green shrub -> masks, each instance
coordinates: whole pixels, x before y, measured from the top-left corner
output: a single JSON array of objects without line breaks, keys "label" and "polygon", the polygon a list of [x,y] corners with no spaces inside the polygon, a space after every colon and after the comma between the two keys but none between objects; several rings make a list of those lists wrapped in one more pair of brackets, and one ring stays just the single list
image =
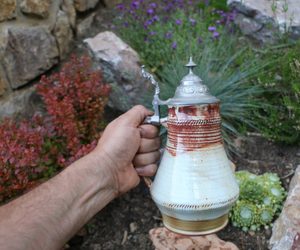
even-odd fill
[{"label": "green shrub", "polygon": [[276,141],[287,143],[300,143],[300,42],[297,43],[282,47],[268,49],[265,53],[261,54],[262,60],[268,61],[266,60],[273,61],[265,71],[257,77],[257,82],[266,89],[262,102],[267,102],[271,105],[266,106],[257,113],[254,114],[257,120],[258,127],[264,135]]}]

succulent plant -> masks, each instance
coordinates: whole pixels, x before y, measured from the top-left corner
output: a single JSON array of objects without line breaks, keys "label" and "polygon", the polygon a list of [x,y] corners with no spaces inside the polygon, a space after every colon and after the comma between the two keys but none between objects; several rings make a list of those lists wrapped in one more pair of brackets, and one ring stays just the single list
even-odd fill
[{"label": "succulent plant", "polygon": [[251,202],[244,200],[238,200],[233,209],[231,215],[231,220],[233,221],[233,225],[235,226],[242,227],[244,231],[247,231],[251,226],[255,224],[255,220],[257,212],[257,207]]},{"label": "succulent plant", "polygon": [[262,227],[268,227],[272,222],[276,214],[281,210],[283,201],[286,196],[286,192],[282,186],[280,179],[276,173],[266,173],[262,175],[256,175],[246,171],[238,171],[236,174],[236,179],[239,185],[240,191],[240,196],[238,200],[231,210],[230,215],[231,221],[234,226],[242,228],[243,232],[249,230],[254,231],[258,230]]},{"label": "succulent plant", "polygon": [[247,179],[243,181],[242,180],[239,184],[240,188],[240,199],[242,200],[246,200],[254,202],[262,202],[264,197],[267,195],[263,186],[259,184],[257,180],[255,179]]},{"label": "succulent plant", "polygon": [[271,208],[273,207],[267,206],[261,206],[258,210],[258,211],[256,219],[256,223],[259,225],[267,225],[271,223],[272,223],[273,218],[275,214],[274,211],[275,210]]},{"label": "succulent plant", "polygon": [[246,180],[252,179],[252,180],[257,178],[257,175],[251,173],[248,171],[242,170],[240,171],[239,171],[235,173],[236,179],[238,183],[242,182]]}]

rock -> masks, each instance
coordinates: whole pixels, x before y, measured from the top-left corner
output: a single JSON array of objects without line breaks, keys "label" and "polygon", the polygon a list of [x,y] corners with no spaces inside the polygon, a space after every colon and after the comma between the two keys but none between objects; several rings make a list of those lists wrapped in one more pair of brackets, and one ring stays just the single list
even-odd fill
[{"label": "rock", "polygon": [[27,83],[46,71],[58,62],[58,57],[59,53],[55,39],[47,29],[43,27],[17,27],[13,28],[9,28],[0,33],[0,66],[6,74],[7,80],[11,87],[15,89]]},{"label": "rock", "polygon": [[0,78],[0,96],[1,96],[5,93],[6,89],[6,85],[5,85],[3,80]]},{"label": "rock", "polygon": [[27,14],[31,14],[41,18],[47,18],[49,15],[49,10],[52,0],[23,0],[20,5],[20,8],[23,13]]},{"label": "rock", "polygon": [[96,13],[93,13],[78,23],[76,29],[76,33],[77,37],[83,37],[89,34],[91,30],[91,27],[95,18]]},{"label": "rock", "polygon": [[255,21],[255,19],[248,18],[241,14],[238,14],[235,19],[235,23],[239,26],[244,35],[249,35],[253,33],[258,32],[263,26],[263,24],[261,24]]},{"label": "rock", "polygon": [[16,17],[16,0],[1,0],[0,3],[0,22],[3,21]]},{"label": "rock", "polygon": [[0,78],[0,96],[1,96],[5,93],[6,87],[6,86],[3,80]]},{"label": "rock", "polygon": [[74,0],[75,7],[77,11],[82,12],[86,11],[93,8],[98,4],[99,0]]},{"label": "rock", "polygon": [[129,229],[130,227],[130,232],[133,233],[137,230],[138,226],[136,222],[132,222],[131,224],[130,222]]},{"label": "rock", "polygon": [[23,88],[23,89],[16,92],[14,92],[4,98],[0,98],[0,119],[4,117],[18,116],[23,117],[30,117],[37,111],[42,111],[42,101],[40,97],[36,92],[35,86],[30,86],[32,87]]},{"label": "rock", "polygon": [[178,249],[184,250],[193,249],[198,250],[207,249],[230,250],[239,250],[234,244],[230,242],[226,242],[218,238],[215,234],[203,236],[186,236],[177,234],[172,232],[165,228],[156,228],[150,230],[149,234],[152,241],[155,247],[155,250]]},{"label": "rock", "polygon": [[76,11],[75,9],[73,0],[63,0],[62,3],[61,7],[63,11],[67,14],[69,21],[70,24],[73,29],[75,29],[76,25]]},{"label": "rock", "polygon": [[59,50],[60,57],[61,59],[65,59],[67,55],[71,48],[71,43],[73,39],[73,32],[71,26],[69,22],[69,19],[66,13],[60,10],[57,15],[57,19],[54,30],[53,32],[57,42]]},{"label": "rock", "polygon": [[110,8],[114,8],[117,4],[122,3],[122,0],[102,0],[102,1],[106,7]]},{"label": "rock", "polygon": [[270,241],[270,249],[275,250],[292,250],[300,249],[300,188],[300,164],[296,170],[294,175],[290,183],[289,192],[282,211],[279,217],[274,224]]},{"label": "rock", "polygon": [[262,43],[271,43],[275,42],[276,38],[276,33],[278,33],[278,28],[283,32],[289,31],[290,36],[293,38],[300,38],[300,15],[297,13],[300,13],[300,6],[298,0],[288,0],[290,1],[282,0],[273,1],[265,0],[226,0],[229,6],[236,9],[239,14],[235,22],[241,29],[242,32],[247,35]]},{"label": "rock", "polygon": [[84,40],[93,55],[96,62],[99,63],[105,77],[105,80],[112,85],[112,92],[110,96],[110,106],[122,111],[126,111],[130,107],[135,104],[141,103],[150,84],[143,79],[140,74],[140,66],[139,64],[140,60],[138,54],[128,45],[112,32],[107,31],[98,34],[93,38],[86,39]]},{"label": "rock", "polygon": [[[126,68],[128,63],[133,64],[135,67],[139,61],[139,57],[137,53],[128,45],[122,41],[119,37],[112,32],[108,31],[100,33],[93,38],[89,38],[84,40],[88,45],[91,50],[96,57],[105,61],[117,68]],[[127,60],[124,59],[129,59],[129,63]],[[131,66],[133,65],[128,65]]]},{"label": "rock", "polygon": [[246,149],[245,151],[245,144],[246,138],[241,136],[239,136],[235,138],[233,142],[234,147],[237,151],[238,152],[242,154],[245,153]]},{"label": "rock", "polygon": [[0,96],[1,96],[5,93],[8,88],[8,84],[4,71],[0,69]]}]

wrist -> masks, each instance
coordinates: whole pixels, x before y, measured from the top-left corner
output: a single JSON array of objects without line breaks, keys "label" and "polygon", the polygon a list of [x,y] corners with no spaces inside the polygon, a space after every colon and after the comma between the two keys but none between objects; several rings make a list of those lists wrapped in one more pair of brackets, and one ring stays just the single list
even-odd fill
[{"label": "wrist", "polygon": [[93,163],[94,161],[93,167],[96,175],[98,175],[98,178],[102,178],[104,174],[108,179],[107,187],[111,189],[113,191],[114,197],[115,198],[119,196],[119,188],[118,175],[114,161],[111,158],[105,151],[106,150],[101,150],[101,151],[96,149],[86,156],[90,158]]},{"label": "wrist", "polygon": [[115,178],[112,172],[110,171],[109,162],[105,157],[93,150],[92,152],[75,162],[64,171],[62,173],[61,177],[67,181],[68,189],[71,190],[74,195],[74,201],[72,208],[78,213],[83,215],[86,219],[90,218],[104,207],[117,196],[117,188]]}]

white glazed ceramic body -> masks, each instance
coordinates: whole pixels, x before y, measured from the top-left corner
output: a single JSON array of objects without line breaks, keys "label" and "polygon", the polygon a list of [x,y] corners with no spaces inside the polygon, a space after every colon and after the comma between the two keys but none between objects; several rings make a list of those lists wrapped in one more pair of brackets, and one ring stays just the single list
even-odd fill
[{"label": "white glazed ceramic body", "polygon": [[238,197],[239,189],[235,179],[223,146],[220,127],[221,121],[219,111],[219,103],[214,104],[206,104],[191,106],[169,106],[169,111],[167,124],[168,130],[168,136],[167,145],[154,181],[151,187],[151,194],[154,201],[163,214],[180,220],[189,221],[199,221],[212,220],[220,217],[228,213],[231,207]]}]

